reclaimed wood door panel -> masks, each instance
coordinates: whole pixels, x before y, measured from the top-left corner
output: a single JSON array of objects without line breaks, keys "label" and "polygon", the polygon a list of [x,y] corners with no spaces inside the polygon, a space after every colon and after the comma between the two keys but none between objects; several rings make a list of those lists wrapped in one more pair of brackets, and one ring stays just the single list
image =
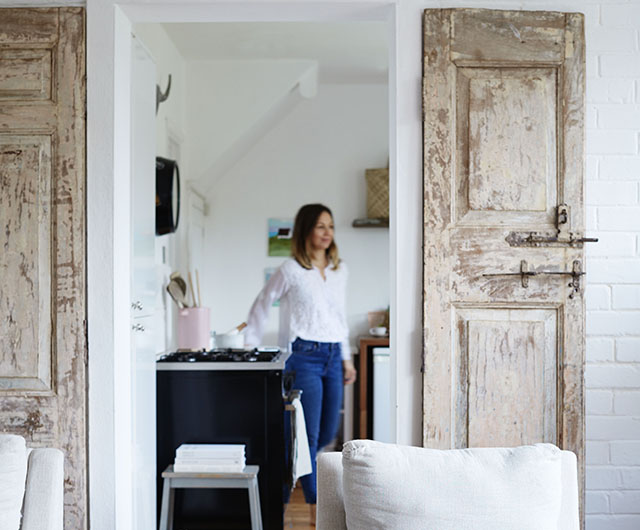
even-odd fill
[{"label": "reclaimed wood door panel", "polygon": [[558,338],[559,325],[557,307],[534,306],[524,309],[517,305],[494,306],[496,305],[459,305],[454,308],[458,341],[454,355],[454,373],[458,379],[455,386],[454,433],[455,447],[501,447],[528,444],[533,440],[556,443],[556,397]]},{"label": "reclaimed wood door panel", "polygon": [[456,155],[457,207],[457,223],[465,224],[545,226],[552,229],[555,225],[555,209],[557,205],[556,134],[556,73],[554,69],[524,68],[459,68],[457,72],[457,137]]},{"label": "reclaimed wood door panel", "polygon": [[21,100],[46,101],[51,99],[52,62],[52,49],[25,48],[27,49],[12,49],[0,50],[0,101]]},{"label": "reclaimed wood door panel", "polygon": [[423,444],[430,447],[512,446],[546,441],[576,452],[579,460],[581,489],[584,475],[584,309],[583,290],[584,182],[584,41],[583,18],[581,14],[467,9],[425,9],[423,99],[424,121],[424,261]]},{"label": "reclaimed wood door panel", "polygon": [[85,260],[85,70],[84,9],[75,7],[1,9],[0,56],[0,222],[3,227],[0,237],[0,413],[1,430],[25,436],[29,447],[58,446],[65,454],[65,505],[64,526],[68,529],[86,529],[88,517],[87,490],[86,375],[87,350],[85,333],[86,297]]},{"label": "reclaimed wood door panel", "polygon": [[7,135],[0,133],[0,180],[2,191],[2,207],[0,211],[0,225],[5,227],[0,236],[0,242],[3,249],[3,278],[0,293],[0,306],[8,317],[8,326],[0,336],[0,390],[53,391],[53,382],[51,378],[52,352],[51,336],[53,319],[51,297],[51,240],[52,236],[51,213],[51,184],[52,178],[51,155],[51,136]]}]

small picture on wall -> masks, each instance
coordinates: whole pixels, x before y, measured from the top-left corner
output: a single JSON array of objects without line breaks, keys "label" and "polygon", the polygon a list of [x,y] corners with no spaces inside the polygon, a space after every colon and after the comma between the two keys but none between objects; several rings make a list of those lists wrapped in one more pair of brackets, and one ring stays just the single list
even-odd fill
[{"label": "small picture on wall", "polygon": [[[278,268],[273,267],[269,267],[264,269],[264,278],[265,286],[273,274],[277,269]],[[279,307],[280,303],[280,299],[273,301],[272,307]]]},{"label": "small picture on wall", "polygon": [[291,240],[293,229],[293,220],[289,219],[280,219],[270,218],[268,221],[268,256],[282,256],[287,257],[291,255]]}]

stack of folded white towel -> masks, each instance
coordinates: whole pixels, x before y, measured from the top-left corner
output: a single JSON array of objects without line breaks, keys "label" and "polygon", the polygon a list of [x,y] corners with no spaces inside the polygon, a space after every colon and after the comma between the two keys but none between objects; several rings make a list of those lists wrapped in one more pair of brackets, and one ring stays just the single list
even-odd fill
[{"label": "stack of folded white towel", "polygon": [[245,444],[232,445],[228,444],[182,444],[176,451],[174,467],[174,472],[195,472],[206,473],[229,472],[242,472],[245,466]]}]

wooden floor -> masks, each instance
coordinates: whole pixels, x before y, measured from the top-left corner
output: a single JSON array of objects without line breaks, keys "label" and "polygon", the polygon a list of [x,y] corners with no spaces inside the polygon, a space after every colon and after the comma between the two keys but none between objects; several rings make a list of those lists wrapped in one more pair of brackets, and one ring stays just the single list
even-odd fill
[{"label": "wooden floor", "polygon": [[289,505],[284,518],[284,528],[288,530],[292,529],[297,530],[304,530],[315,529],[315,525],[311,525],[310,520],[310,511],[309,506],[305,502],[301,486],[298,483],[292,494]]}]

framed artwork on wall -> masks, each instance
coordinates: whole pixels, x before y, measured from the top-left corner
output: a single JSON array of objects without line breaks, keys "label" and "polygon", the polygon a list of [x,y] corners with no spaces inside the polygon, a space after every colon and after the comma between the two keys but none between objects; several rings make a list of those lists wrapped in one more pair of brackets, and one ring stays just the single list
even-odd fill
[{"label": "framed artwork on wall", "polygon": [[291,255],[291,240],[293,229],[293,219],[284,219],[270,218],[268,221],[268,256],[283,257],[287,257]]}]

